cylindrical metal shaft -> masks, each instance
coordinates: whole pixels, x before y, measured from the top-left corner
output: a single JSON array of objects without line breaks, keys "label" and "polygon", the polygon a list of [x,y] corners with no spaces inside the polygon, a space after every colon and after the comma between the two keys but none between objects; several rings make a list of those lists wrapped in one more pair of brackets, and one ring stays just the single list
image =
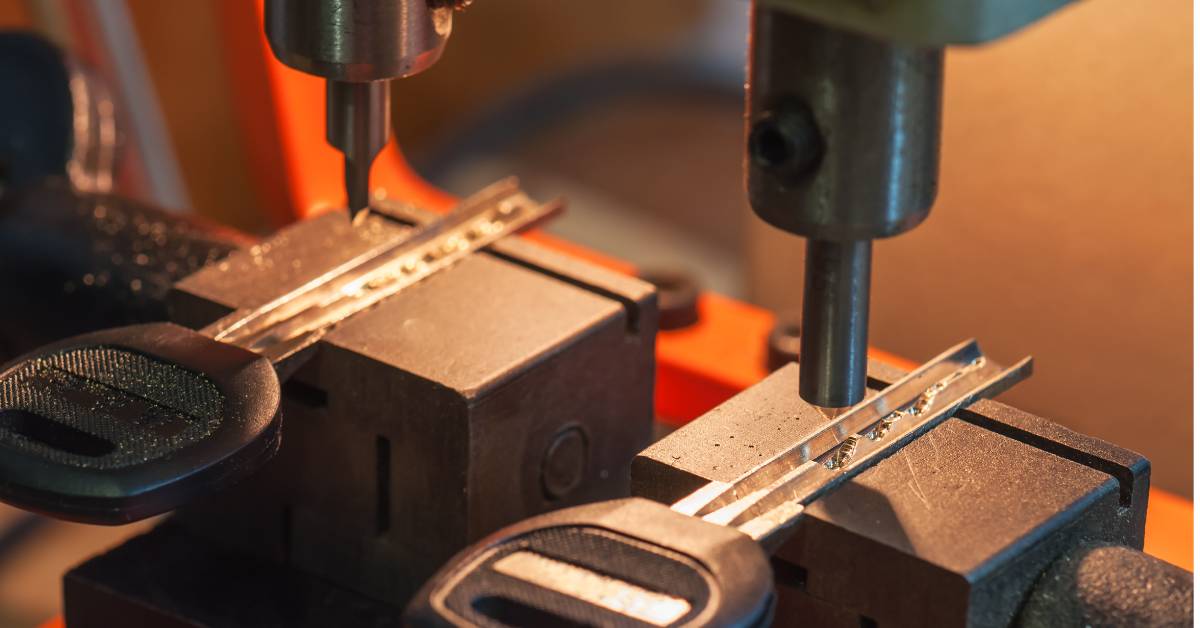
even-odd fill
[{"label": "cylindrical metal shaft", "polygon": [[344,154],[345,180],[349,207],[352,217],[369,205],[369,172],[374,159],[387,143],[390,131],[390,92],[386,81],[358,82],[327,80],[327,96],[326,121],[328,142]]},{"label": "cylindrical metal shaft", "polygon": [[752,18],[751,62],[748,99],[746,181],[750,204],[758,216],[771,225],[809,239],[806,266],[800,359],[801,397],[818,406],[841,407],[860,402],[865,392],[865,378],[871,256],[871,239],[892,236],[913,228],[926,217],[936,194],[942,76],[942,50],[890,42],[833,27],[755,2]]},{"label": "cylindrical metal shaft", "polygon": [[926,217],[936,195],[943,55],[940,49],[896,44],[820,24],[790,13],[754,7],[748,118],[747,189],[751,206],[761,219],[779,228],[806,237],[843,241],[892,236],[914,227]]},{"label": "cylindrical metal shaft", "polygon": [[278,59],[290,67],[329,79],[358,82],[393,79],[413,75],[431,67],[440,56],[451,31],[453,8],[442,5],[433,6],[426,0],[265,0],[265,28],[272,51]]},{"label": "cylindrical metal shaft", "polygon": [[872,244],[871,240],[840,242],[810,239],[807,244],[800,354],[800,394],[806,400],[818,406],[838,408],[852,405],[862,399],[865,392]]},{"label": "cylindrical metal shaft", "polygon": [[349,209],[352,218],[367,207],[369,198],[369,172],[375,157],[387,142],[390,129],[390,111],[387,80],[415,75],[438,61],[451,30],[454,3],[423,0],[265,0],[265,28],[272,51],[278,59],[290,67],[327,79],[327,141],[345,154],[345,184]]}]

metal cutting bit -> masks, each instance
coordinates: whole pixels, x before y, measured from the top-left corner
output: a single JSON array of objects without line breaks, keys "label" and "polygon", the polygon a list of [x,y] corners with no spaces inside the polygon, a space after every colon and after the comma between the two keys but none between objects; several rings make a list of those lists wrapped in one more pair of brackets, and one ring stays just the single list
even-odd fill
[{"label": "metal cutting bit", "polygon": [[348,207],[352,219],[362,214],[370,199],[369,175],[372,163],[387,142],[390,126],[389,81],[422,72],[438,60],[451,31],[453,11],[467,3],[415,0],[265,0],[265,28],[272,51],[279,60],[289,66],[326,79],[326,135],[328,142],[343,153]]},{"label": "metal cutting bit", "polygon": [[326,80],[327,109],[326,114],[327,141],[343,153],[345,186],[350,215],[353,220],[368,207],[370,194],[369,177],[371,167],[377,155],[387,143],[390,126],[390,98],[387,81],[352,82]]},{"label": "metal cutting bit", "polygon": [[800,348],[800,396],[814,405],[831,410],[856,404],[865,395],[872,241],[897,235],[918,226],[931,210],[937,187],[943,56],[941,49],[879,38],[824,22],[780,5],[804,4],[756,0],[753,4],[747,125],[747,192],[753,210],[768,224],[808,239],[804,283],[803,319]]}]

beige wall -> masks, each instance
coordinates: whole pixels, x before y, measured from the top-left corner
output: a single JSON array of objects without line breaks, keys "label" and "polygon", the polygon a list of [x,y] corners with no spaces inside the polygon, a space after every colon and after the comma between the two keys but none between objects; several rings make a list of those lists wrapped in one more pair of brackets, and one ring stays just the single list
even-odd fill
[{"label": "beige wall", "polygon": [[[877,346],[917,359],[928,358],[955,341],[974,336],[989,350],[1009,360],[1028,352],[1035,356],[1035,376],[1007,395],[1006,401],[1149,456],[1156,485],[1189,495],[1192,490],[1192,4],[1185,0],[1088,0],[1013,37],[984,48],[952,51],[948,56],[940,195],[930,219],[914,232],[876,244],[870,340]],[[802,265],[801,250],[791,239],[756,223],[752,228],[755,295],[775,307],[797,306],[799,273],[780,271]]]},{"label": "beige wall", "polygon": [[677,43],[681,33],[697,19],[705,0],[603,0],[597,3],[573,0],[478,0],[455,20],[452,38],[435,68],[393,84],[393,117],[398,136],[408,147],[418,149],[426,142],[434,140],[463,117],[471,115],[535,77],[553,76],[574,66],[611,58],[614,53],[632,55],[665,48]]}]

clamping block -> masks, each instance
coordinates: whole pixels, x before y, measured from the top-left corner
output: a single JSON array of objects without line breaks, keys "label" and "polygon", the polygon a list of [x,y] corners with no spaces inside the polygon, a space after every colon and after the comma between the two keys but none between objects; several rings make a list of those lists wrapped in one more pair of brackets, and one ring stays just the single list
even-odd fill
[{"label": "clamping block", "polygon": [[[1077,434],[1050,421],[990,400],[982,399],[809,506],[794,535],[772,556],[779,602],[776,617],[799,617],[829,628],[998,626],[1011,624],[1042,572],[1056,559],[1083,542],[1103,542],[1141,549],[1149,487],[1149,463],[1145,458],[1099,440]],[[644,450],[633,462],[633,494],[670,504],[711,480],[730,481],[788,447],[828,419],[796,395],[798,364],[790,363],[757,384]],[[874,361],[868,371],[870,388],[878,391],[903,376],[904,372]]]},{"label": "clamping block", "polygon": [[[297,569],[369,597],[400,605],[455,551],[492,530],[543,511],[628,494],[629,462],[651,437],[656,297],[651,285],[568,257],[517,238],[508,238],[339,324],[321,340],[313,357],[284,384],[283,440],[279,455],[253,477],[230,490],[181,510],[175,519],[193,534]],[[200,328],[236,308],[255,308],[385,240],[404,236],[418,209],[386,204],[363,224],[352,227],[341,212],[329,213],[287,227],[269,239],[179,282],[169,300],[174,321]]]}]

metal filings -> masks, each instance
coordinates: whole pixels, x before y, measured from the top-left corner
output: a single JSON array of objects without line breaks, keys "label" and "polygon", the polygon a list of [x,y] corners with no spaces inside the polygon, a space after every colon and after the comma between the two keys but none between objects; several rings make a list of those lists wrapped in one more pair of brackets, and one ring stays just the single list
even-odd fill
[{"label": "metal filings", "polygon": [[979,357],[931,385],[908,406],[892,411],[863,434],[852,434],[838,446],[825,462],[826,468],[835,469],[844,467],[853,459],[859,440],[864,436],[873,442],[885,437],[896,423],[907,417],[920,417],[933,407],[939,394],[953,382],[986,365],[986,358]]}]

